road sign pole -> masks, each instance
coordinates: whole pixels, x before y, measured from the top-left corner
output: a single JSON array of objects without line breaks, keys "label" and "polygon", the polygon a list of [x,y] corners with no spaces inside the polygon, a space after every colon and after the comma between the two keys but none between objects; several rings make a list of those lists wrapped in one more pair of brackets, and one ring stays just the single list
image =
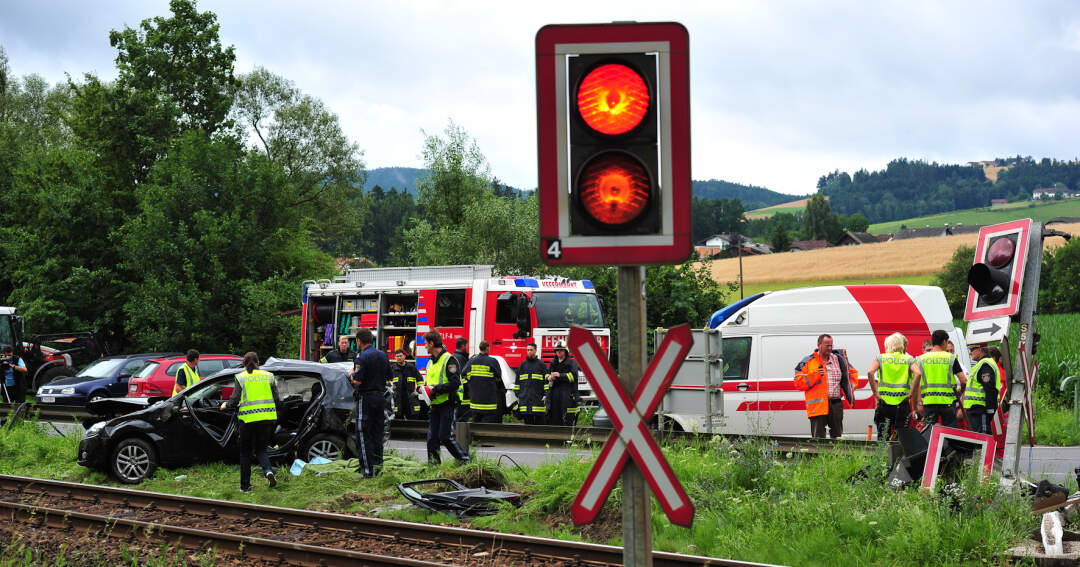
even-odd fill
[{"label": "road sign pole", "polygon": [[[1043,253],[1043,223],[1033,222],[1031,226],[1031,235],[1028,241],[1029,248],[1027,256],[1019,315],[1018,352],[1021,347],[1030,355],[1034,343],[1035,325],[1035,310],[1037,302]],[[1025,378],[1024,357],[1017,355],[1013,361],[1013,370],[1007,401],[1010,408],[1006,433],[1002,475],[1014,480],[1019,469],[1021,434],[1021,427],[1024,422],[1024,401],[1027,387]]]},{"label": "road sign pole", "polygon": [[[618,344],[619,380],[628,393],[635,391],[646,367],[646,341],[645,270],[643,266],[618,267],[617,309],[618,313]],[[650,492],[646,481],[633,459],[629,459],[621,476],[623,485],[622,519],[625,566],[652,567],[652,533]]]}]

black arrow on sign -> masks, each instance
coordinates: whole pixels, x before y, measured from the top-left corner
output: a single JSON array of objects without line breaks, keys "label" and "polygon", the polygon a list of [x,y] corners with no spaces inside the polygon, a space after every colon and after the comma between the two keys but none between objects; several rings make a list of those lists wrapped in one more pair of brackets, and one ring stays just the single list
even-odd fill
[{"label": "black arrow on sign", "polygon": [[992,334],[1002,329],[995,321],[992,326],[992,327],[980,329],[977,329],[972,332],[974,334],[985,334],[987,333]]}]

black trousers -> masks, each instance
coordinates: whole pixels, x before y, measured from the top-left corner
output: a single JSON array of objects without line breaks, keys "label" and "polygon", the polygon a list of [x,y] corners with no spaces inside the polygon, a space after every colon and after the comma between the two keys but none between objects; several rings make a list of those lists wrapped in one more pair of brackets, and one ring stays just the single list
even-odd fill
[{"label": "black trousers", "polygon": [[382,391],[371,391],[362,393],[356,404],[356,444],[359,454],[360,472],[367,476],[377,474],[383,464],[383,443],[385,428],[385,399]]},{"label": "black trousers", "polygon": [[577,408],[577,402],[572,391],[568,388],[563,388],[559,389],[552,389],[549,393],[548,402],[549,402],[546,421],[548,425],[571,425],[576,424],[577,418],[576,412],[571,416],[572,422],[568,419],[568,410],[572,408]]},{"label": "black trousers", "polygon": [[498,410],[473,410],[474,414],[474,423],[499,423],[501,422]]},{"label": "black trousers", "polygon": [[826,415],[815,416],[810,418],[811,436],[817,438],[826,438],[826,427],[828,428],[830,437],[835,439],[841,437],[843,433],[843,403],[842,399],[830,399],[828,403],[829,409]]},{"label": "black trousers", "polygon": [[928,427],[937,423],[939,418],[943,426],[950,427],[957,427],[956,409],[953,404],[926,404],[924,407],[924,427]]},{"label": "black trousers", "polygon": [[968,429],[973,432],[987,434],[992,434],[990,423],[992,416],[987,414],[987,408],[984,406],[974,406],[966,409],[968,420]]},{"label": "black trousers", "polygon": [[272,471],[267,452],[267,447],[276,426],[276,420],[264,420],[247,423],[240,421],[239,426],[239,435],[238,439],[240,451],[240,489],[251,488],[251,455],[254,453],[264,475]]},{"label": "black trousers", "polygon": [[454,418],[454,405],[448,401],[429,407],[429,425],[427,441],[428,462],[436,464],[441,463],[441,447],[445,446],[452,456],[460,463],[467,463],[472,462],[467,452],[458,442],[453,434]]},{"label": "black trousers", "polygon": [[891,440],[896,430],[909,427],[910,419],[910,404],[908,399],[904,399],[900,404],[894,405],[890,405],[883,402],[878,402],[874,416],[874,422],[877,429],[877,438],[879,441],[884,439]]},{"label": "black trousers", "polygon": [[403,387],[399,384],[394,386],[394,397],[396,408],[396,416],[403,419],[416,419],[417,417],[414,407],[412,397],[407,387]]}]

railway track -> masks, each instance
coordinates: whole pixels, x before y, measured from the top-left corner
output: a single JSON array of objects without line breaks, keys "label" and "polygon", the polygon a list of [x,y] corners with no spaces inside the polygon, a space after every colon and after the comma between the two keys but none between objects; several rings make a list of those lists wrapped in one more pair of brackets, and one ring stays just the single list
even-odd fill
[{"label": "railway track", "polygon": [[[622,551],[619,547],[333,513],[293,509],[41,479],[0,475],[0,509],[14,522],[38,529],[65,530],[70,537],[80,532],[119,541],[140,541],[157,546],[167,544],[191,550],[214,549],[220,554],[243,558],[250,564],[333,566],[362,564],[380,566],[421,565],[505,565],[546,567],[622,565]],[[758,566],[762,564],[654,551],[653,564],[659,567],[713,566]]]}]

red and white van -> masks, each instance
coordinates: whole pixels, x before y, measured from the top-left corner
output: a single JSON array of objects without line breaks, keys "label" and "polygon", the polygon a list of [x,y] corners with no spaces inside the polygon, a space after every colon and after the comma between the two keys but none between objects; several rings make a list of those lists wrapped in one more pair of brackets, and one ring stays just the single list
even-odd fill
[{"label": "red and white van", "polygon": [[[391,355],[400,347],[414,355],[417,368],[423,370],[429,361],[422,335],[433,329],[439,332],[450,352],[459,336],[468,339],[469,353],[476,354],[481,340],[491,343],[490,354],[505,361],[503,381],[511,390],[515,375],[505,370],[517,367],[525,357],[527,343],[536,342],[545,361],[553,358],[556,343],[565,340],[573,323],[590,328],[607,353],[611,330],[606,327],[603,310],[591,281],[492,275],[491,265],[449,266],[355,269],[333,280],[304,281],[300,355],[303,360],[316,361],[335,346],[340,335],[354,339],[358,329],[369,328],[375,333],[377,347]],[[585,396],[588,388],[583,376],[578,381]]]},{"label": "red and white van", "polygon": [[[723,392],[714,398],[713,431],[725,433],[800,436],[810,435],[803,394],[792,384],[796,364],[815,350],[817,337],[825,332],[833,337],[835,350],[844,349],[859,374],[854,408],[844,408],[844,436],[864,436],[873,419],[875,402],[865,374],[872,360],[882,351],[885,338],[897,331],[909,338],[909,354],[921,355],[923,343],[935,329],[948,331],[961,365],[968,370],[971,364],[963,333],[956,327],[942,291],[938,287],[909,285],[856,285],[800,288],[754,295],[717,312],[707,326],[718,330],[722,344],[722,375],[714,368],[711,382]],[[707,362],[693,351],[663,401],[664,418],[673,420],[684,430],[705,430],[704,390]],[[700,331],[694,335],[697,344],[707,339]],[[696,352],[705,349],[696,344]]]}]

